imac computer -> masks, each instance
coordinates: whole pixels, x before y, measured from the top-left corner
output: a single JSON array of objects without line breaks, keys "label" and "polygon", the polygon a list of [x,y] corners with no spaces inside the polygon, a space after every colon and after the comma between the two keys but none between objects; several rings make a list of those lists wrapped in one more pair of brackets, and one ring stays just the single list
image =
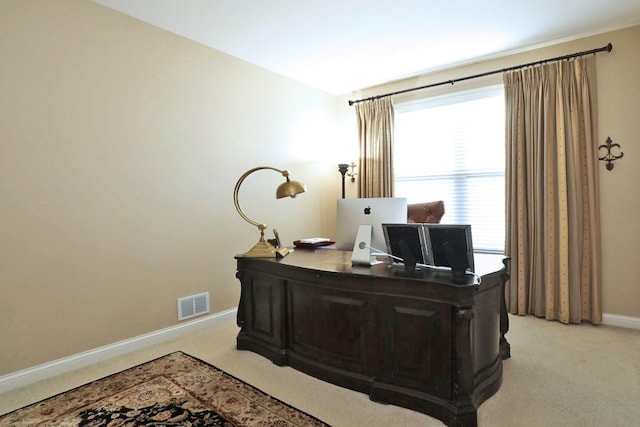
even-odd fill
[{"label": "imac computer", "polygon": [[336,217],[336,249],[347,250],[353,250],[360,225],[371,225],[371,242],[372,252],[385,251],[386,245],[382,227],[383,223],[407,223],[407,198],[355,198],[353,199],[338,199]]}]

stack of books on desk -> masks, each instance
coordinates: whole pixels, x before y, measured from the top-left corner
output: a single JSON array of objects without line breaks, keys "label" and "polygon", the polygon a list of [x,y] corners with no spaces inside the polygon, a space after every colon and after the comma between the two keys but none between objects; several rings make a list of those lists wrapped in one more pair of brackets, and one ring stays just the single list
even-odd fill
[{"label": "stack of books on desk", "polygon": [[296,240],[293,242],[296,248],[314,248],[332,245],[336,243],[327,238],[315,237],[313,238],[308,238]]}]

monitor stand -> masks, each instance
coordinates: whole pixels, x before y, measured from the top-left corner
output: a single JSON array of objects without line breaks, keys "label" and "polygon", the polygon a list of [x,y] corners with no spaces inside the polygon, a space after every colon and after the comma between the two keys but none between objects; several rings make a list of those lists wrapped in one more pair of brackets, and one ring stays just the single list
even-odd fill
[{"label": "monitor stand", "polygon": [[351,260],[353,265],[368,265],[370,266],[382,263],[382,261],[378,261],[374,256],[371,256],[371,247],[372,225],[360,225],[356,237]]}]

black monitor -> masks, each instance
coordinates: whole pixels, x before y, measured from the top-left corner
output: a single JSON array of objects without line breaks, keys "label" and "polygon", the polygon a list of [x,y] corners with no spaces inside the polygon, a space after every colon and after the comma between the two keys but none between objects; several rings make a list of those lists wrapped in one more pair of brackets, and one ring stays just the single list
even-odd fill
[{"label": "black monitor", "polygon": [[418,223],[411,223],[407,224],[401,223],[396,224],[382,224],[386,244],[387,252],[397,258],[391,258],[391,262],[395,264],[403,264],[409,269],[415,268],[416,264],[428,264],[428,259],[427,248],[423,225]]},{"label": "black monitor", "polygon": [[471,225],[451,224],[431,224],[425,223],[423,226],[430,258],[429,264],[442,267],[450,267],[455,275],[462,275],[467,271],[474,272],[474,261],[471,229]]}]

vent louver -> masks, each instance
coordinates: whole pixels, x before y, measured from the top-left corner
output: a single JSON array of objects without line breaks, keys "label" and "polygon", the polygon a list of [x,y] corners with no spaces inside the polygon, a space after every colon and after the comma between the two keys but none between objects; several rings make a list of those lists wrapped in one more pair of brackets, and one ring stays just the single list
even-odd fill
[{"label": "vent louver", "polygon": [[179,298],[177,303],[178,309],[178,320],[183,320],[208,313],[210,309],[209,298],[209,293],[205,292],[200,294]]}]

